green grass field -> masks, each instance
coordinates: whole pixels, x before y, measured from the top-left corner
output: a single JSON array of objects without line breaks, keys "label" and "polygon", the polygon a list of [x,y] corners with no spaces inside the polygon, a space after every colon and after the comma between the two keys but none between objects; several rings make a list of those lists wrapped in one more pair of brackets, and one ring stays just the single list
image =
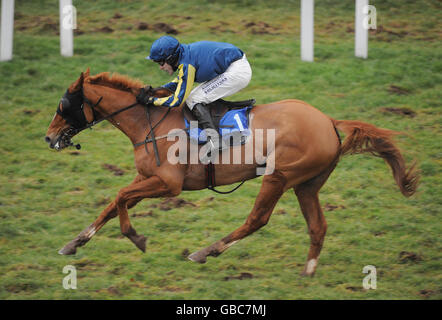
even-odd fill
[{"label": "green grass field", "polygon": [[[127,0],[73,1],[78,13],[74,58],[65,58],[59,55],[58,1],[16,1],[14,49],[14,60],[0,64],[0,299],[391,299],[441,299],[441,167],[442,161],[441,108],[442,86],[441,1],[369,1],[377,7],[377,31],[370,31],[368,60],[354,58],[354,1],[315,0],[315,63],[300,61],[299,1],[135,1]],[[145,200],[129,212],[134,227],[148,238],[146,254],[142,253],[120,233],[118,219],[111,220],[85,247],[80,248],[75,256],[60,256],[57,251],[94,220],[121,188],[129,184],[136,175],[132,147],[128,139],[107,122],[73,139],[84,147],[79,151],[70,148],[60,152],[50,150],[43,139],[63,92],[89,66],[92,74],[105,71],[121,73],[155,86],[169,82],[169,76],[144,59],[153,41],[166,31],[179,33],[175,35],[183,43],[201,40],[228,41],[245,51],[253,69],[253,77],[249,86],[229,100],[255,98],[259,104],[290,98],[304,100],[333,118],[359,120],[406,133],[396,139],[408,163],[417,160],[422,175],[418,192],[408,200],[401,195],[386,164],[381,159],[365,155],[345,156],[321,191],[320,197],[328,224],[328,230],[316,275],[312,278],[300,277],[310,244],[306,225],[293,192],[288,192],[281,198],[268,225],[202,266],[187,260],[186,255],[211,244],[240,226],[249,214],[260,186],[261,178],[250,181],[232,195],[217,195],[208,190],[183,193],[178,197],[192,203],[181,207],[167,206],[163,199]],[[65,265],[75,265],[78,277],[76,290],[65,290],[62,285]],[[362,284],[366,264],[377,267],[377,290],[364,290]],[[123,170],[123,175],[116,175],[105,167],[111,164]],[[389,112],[387,108],[410,110],[415,113]]]}]

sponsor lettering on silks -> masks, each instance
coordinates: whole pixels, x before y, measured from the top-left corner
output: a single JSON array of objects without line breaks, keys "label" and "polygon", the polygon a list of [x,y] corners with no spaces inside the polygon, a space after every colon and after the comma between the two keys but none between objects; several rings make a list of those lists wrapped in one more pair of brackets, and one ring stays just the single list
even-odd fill
[{"label": "sponsor lettering on silks", "polygon": [[202,87],[203,92],[206,94],[210,93],[212,91],[217,88],[223,83],[226,81],[227,81],[227,77],[223,76],[224,77],[218,77],[208,82],[204,85]]}]

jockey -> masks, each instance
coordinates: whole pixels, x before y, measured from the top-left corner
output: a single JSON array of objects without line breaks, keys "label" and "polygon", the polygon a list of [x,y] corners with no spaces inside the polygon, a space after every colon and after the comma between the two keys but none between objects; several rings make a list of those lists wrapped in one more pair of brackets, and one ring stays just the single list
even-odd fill
[{"label": "jockey", "polygon": [[[163,36],[156,40],[151,47],[150,54],[146,59],[152,60],[160,65],[160,69],[171,75],[178,70],[177,78],[162,86],[174,93],[169,96],[161,98],[150,97],[147,102],[152,103],[156,106],[175,107],[181,106],[185,102],[203,129],[211,129],[216,130],[207,105],[217,100],[231,95],[246,87],[250,82],[252,73],[251,68],[245,54],[233,44],[208,41],[201,41],[189,44],[182,44],[176,39],[170,36]],[[219,140],[209,138],[210,146],[209,154],[219,150]],[[192,90],[194,82],[200,83]]]}]

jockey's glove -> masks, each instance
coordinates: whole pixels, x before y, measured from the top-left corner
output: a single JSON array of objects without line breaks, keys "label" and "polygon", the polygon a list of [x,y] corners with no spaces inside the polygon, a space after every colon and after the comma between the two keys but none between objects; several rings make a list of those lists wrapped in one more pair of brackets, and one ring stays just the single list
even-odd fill
[{"label": "jockey's glove", "polygon": [[147,105],[151,103],[153,103],[154,97],[152,97],[152,88],[151,86],[147,86],[145,87],[140,89],[140,94],[139,92],[136,98],[138,103],[143,105]]}]

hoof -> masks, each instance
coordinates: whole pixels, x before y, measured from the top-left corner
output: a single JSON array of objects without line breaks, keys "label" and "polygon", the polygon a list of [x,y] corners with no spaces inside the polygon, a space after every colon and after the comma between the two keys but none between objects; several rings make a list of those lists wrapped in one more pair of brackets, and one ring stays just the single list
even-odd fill
[{"label": "hoof", "polygon": [[144,253],[146,252],[146,244],[147,238],[142,235],[136,235],[132,237],[131,240],[136,246],[138,248]]},{"label": "hoof", "polygon": [[76,252],[76,247],[74,245],[68,244],[60,250],[57,252],[61,255],[74,255]]},{"label": "hoof", "polygon": [[203,254],[199,251],[188,256],[188,259],[195,262],[202,263],[200,264],[206,263],[206,255]]}]

